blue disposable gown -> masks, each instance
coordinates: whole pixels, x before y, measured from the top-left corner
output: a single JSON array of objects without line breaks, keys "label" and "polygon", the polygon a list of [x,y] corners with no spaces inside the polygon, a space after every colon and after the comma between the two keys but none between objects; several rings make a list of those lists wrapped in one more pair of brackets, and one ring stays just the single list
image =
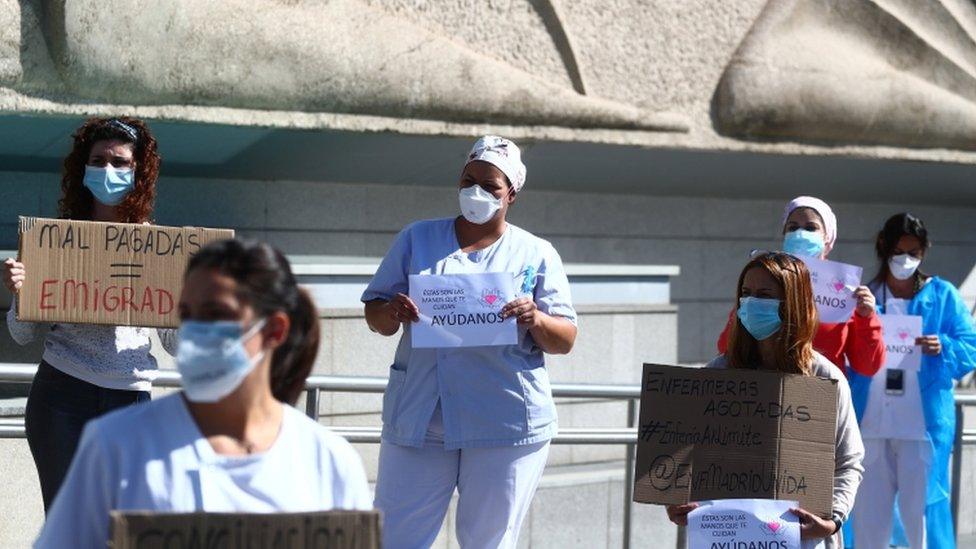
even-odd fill
[{"label": "blue disposable gown", "polygon": [[[923,335],[939,335],[942,347],[941,355],[923,356],[921,369],[918,373],[927,434],[933,446],[933,457],[927,488],[926,537],[928,549],[951,549],[956,546],[952,522],[950,503],[949,461],[953,444],[956,424],[953,389],[953,382],[960,379],[976,368],[976,335],[971,316],[958,291],[952,284],[937,277],[933,277],[908,304],[908,314],[922,317]],[[866,409],[871,378],[849,371],[850,383],[855,411],[860,422]],[[851,547],[852,539],[846,539],[847,545]],[[900,523],[895,529],[900,530]]]}]

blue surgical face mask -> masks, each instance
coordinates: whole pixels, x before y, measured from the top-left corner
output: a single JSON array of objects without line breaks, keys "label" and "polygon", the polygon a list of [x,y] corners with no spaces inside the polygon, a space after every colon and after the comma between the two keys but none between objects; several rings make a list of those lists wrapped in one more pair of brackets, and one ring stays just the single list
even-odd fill
[{"label": "blue surgical face mask", "polygon": [[747,331],[757,340],[765,340],[777,332],[780,328],[782,323],[779,312],[781,301],[777,299],[772,299],[748,297],[740,297],[737,316]]},{"label": "blue surgical face mask", "polygon": [[261,320],[245,332],[237,321],[196,321],[188,320],[182,322],[179,331],[179,340],[176,357],[177,366],[182,378],[184,392],[189,400],[195,402],[216,402],[233,392],[253,369],[263,356],[263,352],[252,358],[247,354],[244,344],[259,331],[266,321]]},{"label": "blue surgical face mask", "polygon": [[797,229],[786,234],[783,241],[783,251],[795,256],[820,257],[825,248],[825,243],[821,233],[814,231],[809,231],[802,229]]},{"label": "blue surgical face mask", "polygon": [[134,189],[134,170],[130,168],[124,169],[117,169],[110,165],[104,167],[86,166],[83,183],[100,203],[109,206],[116,206]]}]

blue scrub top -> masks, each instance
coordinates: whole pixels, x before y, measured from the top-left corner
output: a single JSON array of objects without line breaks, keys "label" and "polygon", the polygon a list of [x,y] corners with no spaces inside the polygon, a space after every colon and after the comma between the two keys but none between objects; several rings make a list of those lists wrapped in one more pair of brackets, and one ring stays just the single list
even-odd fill
[{"label": "blue scrub top", "polygon": [[[445,449],[518,446],[551,439],[556,431],[556,411],[542,349],[537,346],[526,327],[518,326],[518,345],[431,349],[412,349],[409,324],[404,324],[383,402],[383,441],[416,448],[423,446],[426,430],[438,401],[443,411]],[[414,222],[399,233],[361,298],[364,303],[377,299],[389,301],[398,293],[408,294],[408,276],[412,274],[431,275],[509,272],[513,275],[515,288],[521,296],[532,295],[539,310],[549,315],[565,318],[576,324],[576,314],[571,302],[569,283],[558,254],[551,244],[511,224],[497,241],[487,248],[470,253],[461,252],[455,230],[455,218]]]},{"label": "blue scrub top", "polygon": [[[927,435],[934,451],[927,486],[926,530],[927,546],[931,549],[943,549],[955,547],[950,502],[949,461],[952,449],[956,424],[953,389],[953,382],[960,379],[976,368],[976,333],[970,313],[958,291],[952,284],[938,277],[932,277],[908,304],[908,314],[922,317],[924,335],[938,335],[942,346],[942,352],[935,356],[924,355],[918,376]],[[867,406],[872,378],[850,371],[849,378],[855,410],[860,421]],[[884,296],[880,284],[874,283],[871,288],[878,302],[878,309],[882,311]]]}]

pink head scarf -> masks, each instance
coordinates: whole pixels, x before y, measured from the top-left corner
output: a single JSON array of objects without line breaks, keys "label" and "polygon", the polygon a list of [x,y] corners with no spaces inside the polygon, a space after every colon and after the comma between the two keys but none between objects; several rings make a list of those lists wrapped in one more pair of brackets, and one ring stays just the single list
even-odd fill
[{"label": "pink head scarf", "polygon": [[810,208],[817,212],[823,220],[825,232],[825,240],[824,256],[831,251],[836,241],[837,235],[837,220],[830,206],[825,202],[817,198],[808,196],[800,196],[790,201],[786,207],[783,215],[782,224],[784,226],[791,213],[797,209],[805,207]]}]

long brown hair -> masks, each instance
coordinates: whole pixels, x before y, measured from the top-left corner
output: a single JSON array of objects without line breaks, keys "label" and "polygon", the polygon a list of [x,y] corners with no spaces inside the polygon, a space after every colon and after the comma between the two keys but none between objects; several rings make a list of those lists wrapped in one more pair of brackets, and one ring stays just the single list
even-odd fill
[{"label": "long brown hair", "polygon": [[[780,306],[781,328],[774,336],[776,345],[775,370],[786,373],[810,375],[813,362],[813,339],[818,327],[818,317],[814,301],[810,273],[804,263],[791,255],[780,252],[770,252],[755,257],[745,266],[739,277],[737,286],[736,307],[741,296],[745,276],[750,270],[760,268],[769,273],[783,291],[784,298]],[[748,332],[736,315],[731,329],[726,357],[731,368],[756,368],[762,364],[758,341]]]},{"label": "long brown hair", "polygon": [[155,200],[160,161],[160,157],[157,151],[157,142],[144,122],[135,118],[124,116],[113,118],[90,118],[72,134],[73,148],[64,160],[61,188],[62,196],[59,202],[59,216],[66,219],[91,220],[93,215],[94,199],[92,193],[83,184],[84,173],[93,144],[103,140],[119,140],[133,145],[133,158],[135,165],[134,188],[117,207],[121,222],[136,223],[151,221]]}]

